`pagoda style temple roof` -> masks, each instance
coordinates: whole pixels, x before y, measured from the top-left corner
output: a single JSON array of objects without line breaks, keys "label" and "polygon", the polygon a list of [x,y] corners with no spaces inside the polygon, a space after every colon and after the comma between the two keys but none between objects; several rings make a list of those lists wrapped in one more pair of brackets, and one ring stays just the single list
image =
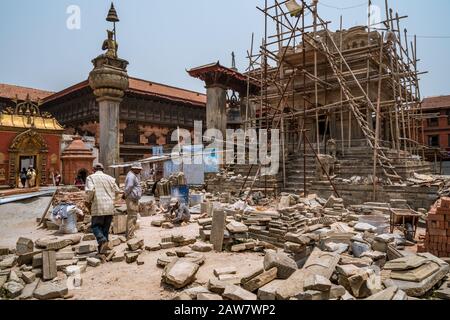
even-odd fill
[{"label": "pagoda style temple roof", "polygon": [[[248,86],[248,77],[234,69],[222,66],[219,61],[218,62],[209,64],[191,69],[187,71],[190,76],[197,78],[205,82],[207,86],[215,84],[223,85],[229,88],[242,94],[246,94]],[[254,94],[260,90],[260,84],[250,79],[250,94]]]}]

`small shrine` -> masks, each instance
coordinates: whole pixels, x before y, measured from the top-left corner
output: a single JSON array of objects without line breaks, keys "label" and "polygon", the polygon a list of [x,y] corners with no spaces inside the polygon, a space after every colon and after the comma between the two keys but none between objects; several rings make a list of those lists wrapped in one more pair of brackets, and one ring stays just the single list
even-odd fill
[{"label": "small shrine", "polygon": [[93,163],[95,158],[91,149],[85,145],[80,136],[74,136],[72,141],[62,154],[61,158],[62,162],[62,172],[63,184],[68,185],[73,185],[75,181],[78,177],[84,184],[86,181],[86,179],[93,167]]},{"label": "small shrine", "polygon": [[32,187],[45,186],[53,183],[53,174],[60,171],[60,148],[61,140],[64,129],[53,116],[44,112],[41,113],[39,108],[40,102],[34,103],[28,95],[24,102],[16,102],[15,108],[9,107],[3,110],[0,116],[0,186],[19,187],[25,187],[21,182],[20,173],[23,169],[27,170],[31,168],[34,169],[35,175]]}]

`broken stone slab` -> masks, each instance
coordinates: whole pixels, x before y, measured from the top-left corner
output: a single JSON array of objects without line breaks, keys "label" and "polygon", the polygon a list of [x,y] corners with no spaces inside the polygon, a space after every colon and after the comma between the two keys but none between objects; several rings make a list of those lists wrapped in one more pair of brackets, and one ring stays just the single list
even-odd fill
[{"label": "broken stone slab", "polygon": [[81,276],[80,275],[76,275],[73,279],[73,286],[76,288],[78,288],[82,286],[83,280]]},{"label": "broken stone slab", "polygon": [[159,245],[161,249],[169,249],[177,247],[175,246],[177,245],[173,242],[161,242]]},{"label": "broken stone slab", "polygon": [[364,232],[368,231],[373,233],[377,231],[377,227],[374,226],[367,223],[360,223],[362,222],[358,223],[353,227],[356,231]]},{"label": "broken stone slab", "polygon": [[382,242],[387,244],[393,242],[395,239],[395,235],[391,234],[379,234],[381,235],[376,235],[374,239],[376,241]]},{"label": "broken stone slab", "polygon": [[135,238],[130,240],[127,242],[127,245],[130,251],[135,251],[144,247],[144,239],[139,238]]},{"label": "broken stone slab", "polygon": [[232,246],[231,249],[232,252],[242,252],[247,250],[247,247],[245,243],[240,243],[242,244],[237,244]]},{"label": "broken stone slab", "polygon": [[95,235],[91,233],[92,234],[86,234],[82,237],[82,241],[92,241],[96,240],[96,239]]},{"label": "broken stone slab", "polygon": [[300,293],[295,297],[297,300],[310,301],[317,301],[328,300],[329,295],[325,292],[318,291],[314,290],[307,290],[305,291]]},{"label": "broken stone slab", "polygon": [[288,279],[283,281],[279,286],[276,292],[277,300],[288,300],[293,297],[295,297],[299,294],[304,291],[304,281],[305,277],[309,274],[306,270],[301,269],[294,272]]},{"label": "broken stone slab", "polygon": [[62,282],[41,282],[36,289],[33,294],[34,298],[41,300],[46,300],[53,299],[62,298],[68,294],[68,289],[67,285],[65,281],[60,281]]},{"label": "broken stone slab", "polygon": [[374,261],[382,259],[386,259],[386,253],[384,253],[382,252],[369,250],[369,251],[364,252],[361,256],[361,258],[367,257]]},{"label": "broken stone slab", "polygon": [[373,260],[368,257],[357,258],[346,255],[341,255],[340,258],[339,264],[342,265],[350,265],[350,264],[360,268],[367,267],[373,264]]},{"label": "broken stone slab", "polygon": [[76,247],[75,248],[75,252],[78,254],[85,254],[92,253],[97,251],[98,247],[96,244],[83,244]]},{"label": "broken stone slab", "polygon": [[324,292],[326,292],[330,290],[332,286],[332,284],[329,279],[326,278],[320,275],[314,275],[312,274],[307,276],[304,280],[304,290],[308,291],[309,290]]},{"label": "broken stone slab", "polygon": [[87,258],[87,265],[91,267],[97,267],[101,264],[101,260],[93,257],[89,257],[91,258]]},{"label": "broken stone slab", "polygon": [[32,298],[35,290],[40,282],[40,280],[39,279],[35,279],[32,283],[27,284],[24,288],[21,294],[18,298],[20,300],[27,300]]},{"label": "broken stone slab", "polygon": [[193,251],[200,252],[209,252],[213,250],[214,248],[213,244],[209,244],[202,242],[199,241],[192,245],[191,248]]},{"label": "broken stone slab", "polygon": [[340,285],[336,285],[332,284],[332,285],[329,292],[329,299],[339,299],[343,297],[346,293],[347,291],[344,287]]},{"label": "broken stone slab", "polygon": [[352,241],[351,246],[352,253],[356,258],[360,258],[364,252],[371,250],[371,246],[369,244],[362,242],[356,241]]},{"label": "broken stone slab", "polygon": [[77,265],[73,265],[66,267],[65,272],[68,277],[83,273],[82,272],[82,267]]},{"label": "broken stone slab", "polygon": [[82,236],[79,234],[74,234],[72,235],[66,235],[59,237],[54,236],[50,236],[38,239],[35,242],[36,247],[49,250],[59,250],[64,248],[70,245],[75,245],[79,243],[80,243]]},{"label": "broken stone slab", "polygon": [[32,272],[23,272],[21,277],[23,281],[27,284],[29,284],[34,282],[36,278],[36,274]]},{"label": "broken stone slab", "polygon": [[238,285],[235,280],[231,280],[223,281],[213,278],[208,281],[208,285],[207,286],[209,291],[222,295],[227,285]]},{"label": "broken stone slab", "polygon": [[145,264],[145,261],[143,256],[141,255],[139,255],[136,261],[137,265],[140,266]]},{"label": "broken stone slab", "polygon": [[430,260],[422,256],[416,255],[410,255],[412,256],[408,256],[389,261],[385,264],[384,269],[386,270],[399,271],[415,269],[429,262]]},{"label": "broken stone slab", "polygon": [[22,274],[22,272],[15,270],[11,270],[9,277],[9,281],[12,281],[24,284],[21,280]]},{"label": "broken stone slab", "polygon": [[4,256],[9,254],[10,252],[9,248],[4,246],[0,246],[0,256]]},{"label": "broken stone slab", "polygon": [[111,261],[114,263],[122,262],[125,261],[125,256],[124,252],[119,252],[121,253],[117,253],[112,257]]},{"label": "broken stone slab", "polygon": [[197,299],[198,294],[209,294],[211,293],[209,290],[202,286],[197,286],[183,290],[183,293],[187,294],[190,298],[190,299],[194,300]]},{"label": "broken stone slab", "polygon": [[34,244],[32,240],[27,238],[21,237],[20,237],[17,242],[16,245],[16,253],[17,255],[21,255],[33,252],[34,246]]},{"label": "broken stone slab", "polygon": [[114,237],[111,237],[110,241],[109,241],[112,246],[115,247],[119,246],[122,242],[120,238],[116,236],[112,236]]},{"label": "broken stone slab", "polygon": [[160,244],[155,245],[145,246],[145,250],[150,251],[158,251],[162,249]]},{"label": "broken stone slab", "polygon": [[208,301],[206,300],[215,301],[219,301],[224,299],[220,296],[221,295],[210,293],[199,293],[197,296],[197,300],[202,301]]},{"label": "broken stone slab", "polygon": [[253,292],[257,290],[267,284],[276,279],[278,271],[276,267],[274,267],[267,271],[266,271],[247,282],[243,284],[243,288],[249,292]]},{"label": "broken stone slab", "polygon": [[232,220],[234,221],[232,221],[226,225],[227,230],[231,233],[233,234],[238,233],[244,233],[248,232],[248,228],[245,224]]},{"label": "broken stone slab", "polygon": [[381,281],[381,277],[375,274],[374,270],[370,269],[364,270],[362,269],[354,275],[348,278],[348,283],[350,286],[350,290],[353,295],[358,298],[365,298],[370,296],[383,290]]},{"label": "broken stone slab", "polygon": [[232,274],[236,274],[237,272],[237,271],[236,267],[224,267],[220,268],[217,268],[213,270],[214,275],[217,277],[221,276],[219,275]]},{"label": "broken stone slab", "polygon": [[341,254],[348,251],[349,245],[344,243],[327,242],[323,244],[322,249],[325,251],[332,252],[336,253]]},{"label": "broken stone slab", "polygon": [[202,253],[196,252],[192,252],[194,253],[187,254],[184,258],[180,258],[185,260],[200,265],[204,264],[206,258],[205,257]]},{"label": "broken stone slab", "polygon": [[174,225],[170,222],[166,222],[162,223],[161,227],[164,229],[173,229],[174,227]]},{"label": "broken stone slab", "polygon": [[433,295],[435,297],[442,300],[450,300],[450,288],[448,287],[441,288],[440,289],[435,291]]},{"label": "broken stone slab", "polygon": [[276,279],[258,289],[258,291],[257,296],[259,300],[263,300],[267,301],[272,300],[276,300],[276,293],[279,288],[285,280]]},{"label": "broken stone slab", "polygon": [[70,260],[74,259],[75,255],[76,254],[72,251],[58,251],[60,252],[56,252],[56,259],[57,261],[62,260]]},{"label": "broken stone slab", "polygon": [[257,300],[257,295],[254,294],[236,285],[227,285],[222,296],[230,300],[239,301],[250,301]]},{"label": "broken stone slab", "polygon": [[394,300],[394,298],[397,295],[397,300],[399,296],[400,298],[400,293],[398,296],[397,294],[399,290],[400,291],[404,293],[404,292],[396,287],[397,286],[393,286],[385,289],[365,299],[366,300],[376,300],[381,301]]},{"label": "broken stone slab", "polygon": [[324,208],[332,208],[336,205],[343,205],[344,201],[342,198],[338,198],[334,196],[330,196],[330,197],[326,202],[324,206]]},{"label": "broken stone slab", "polygon": [[295,243],[302,245],[308,245],[311,241],[311,239],[305,235],[292,233],[287,233],[284,238],[287,241]]},{"label": "broken stone slab", "polygon": [[0,278],[0,290],[7,281],[8,280],[8,276],[6,275],[1,275]]},{"label": "broken stone slab", "polygon": [[241,284],[243,284],[249,281],[264,272],[264,268],[262,267],[253,267],[246,272],[241,279]]},{"label": "broken stone slab", "polygon": [[348,278],[358,273],[358,272],[362,269],[354,265],[350,264],[351,265],[340,265],[336,266],[336,271],[341,275],[347,278]]},{"label": "broken stone slab", "polygon": [[193,253],[193,250],[191,248],[187,247],[181,247],[183,248],[179,248],[175,250],[175,252],[177,256],[182,258],[191,253]]},{"label": "broken stone slab", "polygon": [[184,259],[177,259],[167,265],[164,270],[162,276],[163,281],[168,284],[173,286],[174,288],[179,289],[183,288],[192,283],[195,279],[196,274],[199,268],[198,264],[188,261]]},{"label": "broken stone slab", "polygon": [[177,300],[186,301],[193,300],[189,295],[183,292],[182,292],[178,294],[171,300]]},{"label": "broken stone slab", "polygon": [[307,246],[292,242],[285,242],[284,247],[284,251],[287,252],[293,253],[295,254],[303,252],[305,249],[306,251],[306,247]]},{"label": "broken stone slab", "polygon": [[280,279],[286,279],[290,277],[298,268],[296,262],[292,259],[286,254],[281,252],[276,252],[272,250],[267,250],[264,259],[264,269],[267,270],[271,269],[275,267],[277,268],[277,277]]},{"label": "broken stone slab", "polygon": [[130,264],[136,262],[139,256],[139,253],[130,252],[126,252],[128,253],[125,253],[125,257],[126,263]]},{"label": "broken stone slab", "polygon": [[198,219],[197,222],[200,226],[204,226],[210,224],[212,224],[212,218],[204,218],[202,219]]},{"label": "broken stone slab", "polygon": [[217,278],[221,281],[225,281],[229,282],[233,284],[240,284],[241,278],[238,277],[238,276],[231,274],[225,274],[221,275]]},{"label": "broken stone slab", "polygon": [[161,254],[157,259],[157,266],[163,268],[170,264],[172,262],[178,259],[177,257],[170,257],[165,254]]},{"label": "broken stone slab", "polygon": [[7,268],[11,268],[16,265],[17,260],[17,256],[13,255],[6,258],[0,262],[0,270],[9,269]]},{"label": "broken stone slab", "polygon": [[330,279],[340,259],[340,255],[336,253],[323,252],[318,248],[316,247],[311,254],[305,264],[303,268],[305,270],[312,274],[322,275],[324,278]]},{"label": "broken stone slab", "polygon": [[71,260],[62,260],[56,261],[56,270],[59,271],[64,271],[68,266],[75,265],[79,262],[78,261],[77,259],[73,259]]},{"label": "broken stone slab", "polygon": [[7,298],[12,299],[13,299],[19,296],[22,292],[25,286],[20,283],[15,281],[10,281],[6,283],[5,283],[3,287],[6,292],[6,294]]}]

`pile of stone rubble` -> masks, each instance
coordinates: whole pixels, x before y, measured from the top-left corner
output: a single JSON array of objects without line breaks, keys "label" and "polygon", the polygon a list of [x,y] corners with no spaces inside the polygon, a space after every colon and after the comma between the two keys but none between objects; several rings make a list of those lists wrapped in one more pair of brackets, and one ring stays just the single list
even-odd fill
[{"label": "pile of stone rubble", "polygon": [[[112,235],[110,239],[111,249],[104,255],[99,255],[97,243],[93,234],[76,235],[50,236],[38,239],[34,243],[31,239],[19,238],[14,249],[0,247],[0,297],[11,299],[38,299],[42,300],[51,299],[67,299],[72,297],[69,293],[69,289],[80,287],[83,281],[82,276],[86,269],[98,267],[103,263],[112,262],[112,263],[121,262],[143,264],[142,253],[146,251],[156,250],[152,247],[144,247],[144,241],[138,238],[132,239],[127,242],[125,237]],[[177,243],[182,246],[195,242],[195,239],[184,240]]]},{"label": "pile of stone rubble", "polygon": [[[237,252],[236,247],[257,252],[264,251],[264,262],[261,267],[244,274],[231,267],[217,269],[208,283],[197,283],[195,274],[202,271],[201,264],[186,260],[178,253],[171,253],[170,263],[164,266],[163,281],[179,290],[184,288],[175,299],[226,300],[352,300],[357,299],[380,300],[406,300],[433,296],[448,299],[449,267],[447,262],[429,253],[417,253],[405,250],[405,246],[411,245],[400,232],[389,233],[389,219],[387,214],[389,207],[404,205],[403,201],[394,200],[389,204],[371,203],[345,208],[342,199],[331,197],[328,201],[312,196],[305,199],[290,195],[284,195],[277,207],[264,211],[236,212],[232,218],[228,214],[224,232],[223,249]],[[213,221],[212,217],[198,220],[202,241],[208,241]],[[214,249],[212,245],[203,244],[204,252]],[[198,250],[198,244],[191,247]]]}]

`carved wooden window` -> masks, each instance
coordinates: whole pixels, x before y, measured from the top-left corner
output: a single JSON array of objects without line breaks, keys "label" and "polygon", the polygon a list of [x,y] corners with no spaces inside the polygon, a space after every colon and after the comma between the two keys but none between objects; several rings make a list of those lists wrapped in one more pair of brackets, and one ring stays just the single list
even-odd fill
[{"label": "carved wooden window", "polygon": [[148,144],[154,146],[152,145],[157,145],[157,136],[155,134],[151,134],[148,138]]},{"label": "carved wooden window", "polygon": [[139,127],[137,123],[128,123],[128,124],[123,133],[123,139],[125,144],[140,144],[140,140]]}]

